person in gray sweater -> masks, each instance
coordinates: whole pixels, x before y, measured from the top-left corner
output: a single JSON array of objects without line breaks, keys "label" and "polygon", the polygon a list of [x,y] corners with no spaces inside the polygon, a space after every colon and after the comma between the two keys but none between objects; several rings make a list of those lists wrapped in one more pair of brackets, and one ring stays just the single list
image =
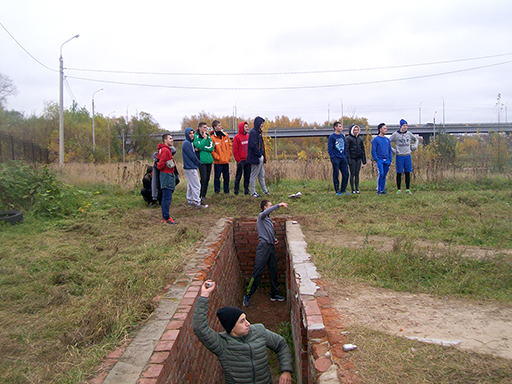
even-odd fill
[{"label": "person in gray sweater", "polygon": [[402,173],[405,173],[406,193],[411,194],[410,187],[410,177],[413,170],[411,153],[418,148],[419,143],[419,139],[408,130],[408,122],[401,118],[400,123],[400,127],[397,131],[393,133],[389,139],[394,145],[394,149],[392,145],[392,153],[396,155],[396,174],[397,194],[401,194],[401,187]]},{"label": "person in gray sweater", "polygon": [[290,349],[285,339],[281,336],[266,329],[263,324],[250,324],[247,320],[246,315],[241,309],[234,307],[228,307],[220,308],[217,312],[217,316],[226,332],[218,333],[208,326],[208,317],[209,297],[216,287],[215,281],[207,280],[202,285],[200,294],[196,303],[193,320],[193,331],[204,346],[217,356],[223,369],[226,384],[241,384],[245,383],[260,384],[272,384],[272,380],[267,353],[267,347],[271,349],[276,353],[280,363],[281,373],[279,384],[292,384],[292,359]]},{"label": "person in gray sweater", "polygon": [[262,200],[260,205],[261,211],[257,219],[257,228],[259,241],[256,252],[254,268],[243,301],[243,306],[250,307],[250,298],[255,292],[260,282],[262,275],[268,265],[269,274],[271,285],[271,294],[270,301],[285,301],[285,297],[280,294],[277,281],[277,261],[275,247],[279,242],[275,235],[273,222],[269,215],[274,211],[280,207],[288,207],[287,203],[281,203],[273,206],[269,200]]}]

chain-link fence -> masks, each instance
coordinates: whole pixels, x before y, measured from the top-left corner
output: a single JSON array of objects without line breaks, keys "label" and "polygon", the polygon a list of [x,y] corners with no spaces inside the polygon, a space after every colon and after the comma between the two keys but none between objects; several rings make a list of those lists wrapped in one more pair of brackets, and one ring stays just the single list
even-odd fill
[{"label": "chain-link fence", "polygon": [[6,162],[12,160],[22,160],[29,162],[49,163],[49,153],[48,149],[33,143],[33,142],[24,140],[13,136],[0,133],[0,162]]}]

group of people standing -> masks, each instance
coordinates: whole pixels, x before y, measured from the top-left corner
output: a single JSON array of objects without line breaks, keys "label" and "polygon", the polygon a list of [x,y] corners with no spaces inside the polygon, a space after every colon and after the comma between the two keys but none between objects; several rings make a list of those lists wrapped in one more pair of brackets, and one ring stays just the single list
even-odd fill
[{"label": "group of people standing", "polygon": [[[229,164],[233,154],[237,164],[234,188],[234,194],[238,195],[240,191],[240,184],[243,176],[243,190],[245,195],[260,197],[256,190],[256,180],[258,180],[263,194],[269,194],[265,181],[265,148],[262,133],[262,126],[265,120],[258,116],[254,121],[254,127],[249,132],[249,125],[245,121],[238,124],[238,133],[234,138],[232,144],[229,136],[222,128],[222,123],[218,120],[212,121],[212,127],[210,131],[206,122],[200,122],[196,131],[188,126],[185,130],[185,139],[182,145],[183,167],[187,180],[186,198],[189,205],[198,208],[208,208],[207,199],[207,193],[213,165],[214,181],[214,193],[220,193],[222,180],[222,190],[227,195],[230,191],[230,181]],[[179,180],[177,169],[173,156],[176,152],[173,143],[172,135],[167,133],[163,135],[156,154],[154,167],[146,173],[143,179],[144,188],[140,191],[145,200],[150,204],[161,200],[162,212],[162,222],[170,224],[176,224],[175,220],[169,216],[169,210],[172,199],[172,194]],[[160,192],[155,193],[155,179],[158,184]],[[153,177],[156,171],[160,177]],[[149,187],[152,179],[153,188]]]},{"label": "group of people standing", "polygon": [[[378,135],[371,141],[371,152],[372,158],[376,163],[378,172],[377,187],[377,195],[386,194],[386,178],[393,159],[393,153],[396,157],[396,173],[397,194],[402,193],[401,189],[402,173],[405,173],[406,193],[411,194],[410,187],[411,174],[413,170],[411,153],[418,148],[419,138],[408,131],[408,122],[401,118],[399,129],[388,138],[386,123],[378,124]],[[359,194],[359,174],[362,165],[366,164],[366,153],[363,139],[360,135],[360,126],[353,124],[349,126],[349,132],[346,137],[342,134],[343,128],[340,122],[333,123],[334,133],[328,137],[328,151],[332,165],[333,173],[333,184],[336,195],[351,195],[346,189],[350,180],[352,194]],[[342,176],[340,186],[339,175],[340,171]],[[390,144],[394,142],[394,147]]]}]

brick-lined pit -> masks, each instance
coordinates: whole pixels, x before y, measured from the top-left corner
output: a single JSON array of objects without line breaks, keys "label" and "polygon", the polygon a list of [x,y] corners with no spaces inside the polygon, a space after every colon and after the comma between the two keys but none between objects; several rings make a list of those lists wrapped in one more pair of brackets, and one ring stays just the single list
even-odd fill
[{"label": "brick-lined pit", "polygon": [[[217,309],[224,306],[240,306],[244,290],[253,268],[255,251],[258,241],[256,220],[252,218],[220,219],[188,265],[184,274],[175,284],[188,286],[161,336],[149,360],[136,381],[137,384],[223,383],[221,367],[216,357],[204,347],[193,333],[192,322],[194,307],[202,283],[206,277],[217,282],[217,288],[210,297],[210,306],[208,316],[212,328],[217,331],[223,330],[215,315]],[[307,245],[299,225],[280,217],[274,217],[274,226],[279,243],[276,248],[280,285],[286,283],[287,302],[290,308],[294,347],[297,383],[360,383],[357,372],[341,346],[346,342],[343,332],[343,320],[331,307],[329,298],[322,286],[317,272],[306,250]],[[107,376],[105,382],[129,384]],[[104,374],[91,382],[102,383]],[[268,277],[264,275],[262,282],[268,281]]]}]

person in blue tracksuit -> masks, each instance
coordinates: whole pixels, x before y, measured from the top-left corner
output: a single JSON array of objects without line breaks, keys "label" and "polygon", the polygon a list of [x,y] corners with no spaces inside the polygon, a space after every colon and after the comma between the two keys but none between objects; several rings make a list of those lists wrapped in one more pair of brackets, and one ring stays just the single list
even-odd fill
[{"label": "person in blue tracksuit", "polygon": [[391,143],[389,139],[385,136],[387,132],[387,127],[385,123],[378,124],[378,130],[379,134],[373,139],[371,143],[372,151],[372,156],[373,160],[377,163],[378,172],[379,174],[377,195],[386,194],[385,186],[386,182],[386,177],[390,166],[392,162],[392,152]]}]

